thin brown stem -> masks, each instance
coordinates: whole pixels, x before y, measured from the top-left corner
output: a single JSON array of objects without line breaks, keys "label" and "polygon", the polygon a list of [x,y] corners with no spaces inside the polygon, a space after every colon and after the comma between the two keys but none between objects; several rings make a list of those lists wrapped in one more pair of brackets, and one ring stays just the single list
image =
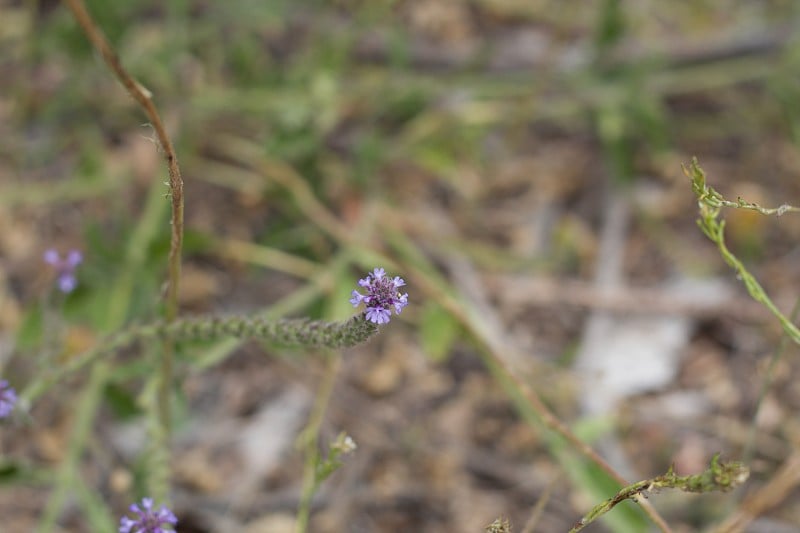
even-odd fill
[{"label": "thin brown stem", "polygon": [[[174,321],[178,314],[178,295],[181,270],[181,255],[183,236],[184,202],[183,193],[183,183],[177,157],[169,136],[152,99],[151,93],[134,79],[123,67],[118,56],[92,18],[82,0],[64,0],[91,43],[99,51],[109,68],[143,110],[151,123],[167,163],[169,176],[169,194],[171,198],[171,238],[168,265],[168,281],[166,291],[164,317],[167,323]],[[158,392],[159,419],[165,446],[169,435],[171,424],[169,393],[172,381],[174,343],[167,337],[163,344]]]},{"label": "thin brown stem", "polygon": [[168,322],[177,317],[178,305],[178,293],[181,268],[181,252],[183,237],[184,202],[183,195],[183,182],[176,154],[169,136],[153,102],[151,93],[128,74],[122,66],[121,61],[91,17],[82,0],[64,0],[73,13],[77,21],[94,47],[98,50],[109,67],[128,92],[141,107],[147,116],[154,130],[168,166],[170,195],[172,207],[171,234],[171,243],[169,257],[169,267],[165,317]]}]

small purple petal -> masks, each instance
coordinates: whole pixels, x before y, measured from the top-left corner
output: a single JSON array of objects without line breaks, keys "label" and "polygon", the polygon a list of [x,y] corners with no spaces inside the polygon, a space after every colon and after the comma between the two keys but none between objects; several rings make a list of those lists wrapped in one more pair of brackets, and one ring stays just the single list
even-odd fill
[{"label": "small purple petal", "polygon": [[120,520],[119,533],[166,533],[174,531],[170,526],[174,526],[178,521],[175,515],[169,509],[162,505],[157,510],[153,510],[153,502],[152,498],[143,498],[140,506],[134,503],[129,508],[130,511],[138,516],[134,519],[123,516]]},{"label": "small purple petal", "polygon": [[57,274],[57,283],[60,290],[65,293],[73,292],[77,285],[77,280],[75,274],[76,269],[83,259],[81,252],[77,250],[70,250],[63,260],[59,253],[53,249],[49,249],[43,255],[44,261],[53,267]]},{"label": "small purple petal", "polygon": [[4,380],[0,380],[0,418],[6,418],[13,410],[17,400],[17,395],[15,390],[11,387],[9,385],[8,381]]},{"label": "small purple petal", "polygon": [[82,261],[82,255],[80,251],[75,250],[71,250],[68,254],[66,260],[66,264],[71,267],[74,268],[79,265]]},{"label": "small purple petal", "polygon": [[365,297],[361,295],[361,294],[354,290],[352,292],[352,298],[348,301],[355,307],[357,307],[365,298]]},{"label": "small purple petal", "polygon": [[132,529],[136,522],[127,517],[122,517],[120,521],[120,526],[118,532],[121,533],[130,533]]},{"label": "small purple petal", "polygon": [[43,253],[43,260],[47,263],[54,266],[60,262],[60,256],[58,252],[54,249],[49,249]]},{"label": "small purple petal", "polygon": [[366,316],[367,320],[377,324],[382,324],[390,322],[390,311],[382,308],[374,307],[367,308]]},{"label": "small purple petal", "polygon": [[70,293],[76,288],[77,282],[74,276],[70,275],[60,275],[58,281],[59,289],[64,293]]},{"label": "small purple petal", "polygon": [[407,293],[402,295],[401,295],[399,299],[398,300],[394,302],[395,311],[398,316],[401,312],[402,308],[406,306],[407,304],[407,297],[408,297]]}]

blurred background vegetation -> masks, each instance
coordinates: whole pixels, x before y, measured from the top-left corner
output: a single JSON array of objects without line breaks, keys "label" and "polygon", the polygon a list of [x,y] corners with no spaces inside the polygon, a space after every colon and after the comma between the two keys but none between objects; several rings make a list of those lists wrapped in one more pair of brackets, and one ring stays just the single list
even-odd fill
[{"label": "blurred background vegetation", "polygon": [[[779,343],[779,329],[752,303],[695,225],[696,204],[680,165],[697,155],[715,187],[727,196],[770,205],[800,202],[800,4],[792,1],[690,1],[412,0],[402,1],[172,0],[168,2],[93,0],[86,4],[133,76],[151,91],[172,135],[185,180],[187,222],[181,312],[256,312],[343,318],[354,282],[376,265],[408,280],[411,306],[375,341],[336,360],[234,342],[184,347],[179,374],[174,474],[179,531],[290,531],[302,481],[303,453],[292,445],[327,378],[333,379],[319,435],[321,447],[345,429],[360,447],[326,483],[313,506],[310,531],[479,531],[500,515],[511,517],[515,530],[564,531],[584,512],[617,489],[589,480],[597,474],[579,459],[560,457],[551,439],[516,410],[513,393],[484,366],[486,346],[513,348],[512,367],[568,423],[592,443],[611,433],[634,481],[661,473],[674,461],[683,474],[701,470],[716,450],[736,459],[745,448],[769,356]],[[53,0],[0,3],[0,365],[18,389],[43,368],[84,351],[121,324],[154,318],[158,312],[169,244],[166,169],[140,110],[104,66],[66,9]],[[95,384],[101,401],[86,412],[91,431],[80,438],[73,406],[86,386],[86,375],[62,384],[38,403],[25,423],[0,428],[3,458],[0,510],[11,531],[30,531],[43,515],[52,517],[52,531],[100,531],[140,491],[138,380],[150,370],[132,350]],[[593,392],[578,382],[575,363],[590,315],[600,309],[623,313],[667,312],[692,319],[670,382],[632,396],[604,417],[586,414]],[[787,313],[798,293],[798,218],[727,213],[730,243]],[[771,486],[800,443],[797,349],[790,347],[775,368],[760,418],[750,491]],[[659,495],[653,502],[677,532],[710,528],[742,509],[745,492],[710,496]],[[797,479],[775,492],[748,531],[796,531],[800,524]],[[42,251],[50,248],[83,250],[78,289],[64,299],[54,294]],[[676,297],[664,284],[675,277],[721,277],[733,292],[720,302]],[[633,505],[616,510],[595,530],[646,531],[648,523]],[[610,251],[601,234],[619,199],[626,205],[622,248]],[[610,254],[617,262],[619,300],[609,300],[597,280],[598,265]]]}]

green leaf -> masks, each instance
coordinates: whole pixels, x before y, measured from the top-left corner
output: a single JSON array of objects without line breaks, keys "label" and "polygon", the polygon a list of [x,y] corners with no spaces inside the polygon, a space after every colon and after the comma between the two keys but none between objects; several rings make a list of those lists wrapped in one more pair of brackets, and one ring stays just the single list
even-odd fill
[{"label": "green leaf", "polygon": [[118,419],[123,420],[130,419],[140,414],[142,411],[139,407],[135,397],[129,392],[115,383],[110,383],[105,387],[104,394],[107,404]]},{"label": "green leaf", "polygon": [[426,304],[422,312],[422,317],[420,331],[421,343],[424,351],[428,357],[437,362],[444,360],[450,352],[451,347],[455,341],[460,329],[459,325],[449,313],[437,304],[431,302]]},{"label": "green leaf", "polygon": [[22,322],[17,333],[17,348],[21,350],[33,349],[41,344],[43,332],[43,314],[40,306],[34,304],[23,316]]}]

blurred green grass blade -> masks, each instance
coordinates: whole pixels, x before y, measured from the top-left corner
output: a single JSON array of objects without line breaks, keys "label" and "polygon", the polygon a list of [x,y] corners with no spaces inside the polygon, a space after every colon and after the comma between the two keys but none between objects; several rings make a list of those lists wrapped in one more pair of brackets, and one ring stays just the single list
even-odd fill
[{"label": "blurred green grass blade", "polygon": [[141,414],[142,410],[138,404],[134,395],[127,390],[111,380],[109,380],[104,389],[104,396],[106,405],[114,414],[116,420],[123,421],[133,418]]},{"label": "blurred green grass blade", "polygon": [[206,347],[196,350],[192,350],[192,355],[188,363],[195,371],[203,371],[218,364],[234,352],[243,342],[239,339],[231,338],[217,341]]},{"label": "blurred green grass blade", "polygon": [[68,449],[55,475],[56,481],[45,508],[37,532],[42,533],[50,532],[55,529],[59,516],[74,485],[79,482],[78,468],[85,449],[86,442],[101,403],[102,390],[110,373],[111,366],[108,362],[102,361],[94,365],[89,381],[84,387],[83,393],[74,411],[76,415],[69,438]]},{"label": "blurred green grass blade", "polygon": [[46,486],[51,484],[53,480],[53,474],[52,470],[38,467],[24,462],[5,458],[0,458],[0,486],[7,485],[11,486],[21,483],[28,485],[39,485]]},{"label": "blurred green grass blade", "polygon": [[457,321],[442,307],[432,302],[428,302],[424,304],[420,321],[420,341],[424,352],[433,362],[442,362],[448,357],[461,329]]},{"label": "blurred green grass blade", "polygon": [[608,416],[586,416],[573,422],[571,429],[581,440],[590,444],[595,442],[603,436],[612,433],[616,427],[615,417],[606,415]]},{"label": "blurred green grass blade", "polygon": [[620,0],[604,0],[598,4],[600,10],[597,20],[597,26],[595,32],[595,48],[597,53],[602,56],[608,49],[612,47],[623,38],[626,32],[626,20],[624,11]]},{"label": "blurred green grass blade", "polygon": [[[351,250],[353,261],[360,270],[358,279],[363,278],[367,273],[372,271],[375,267],[381,267],[386,269],[387,273],[394,275],[399,275],[403,278],[403,273],[398,271],[398,263],[385,255],[375,251],[366,247],[353,247]],[[357,289],[356,280],[353,280],[352,289]]]},{"label": "blurred green grass blade", "polygon": [[129,314],[133,293],[142,269],[147,257],[147,252],[158,236],[162,227],[166,225],[169,203],[165,197],[166,188],[162,182],[156,180],[150,187],[145,206],[138,223],[127,244],[125,252],[125,262],[108,296],[108,309],[103,330],[106,332],[113,331],[122,326]]},{"label": "blurred green grass blade", "polygon": [[397,254],[401,257],[403,261],[409,263],[421,272],[444,292],[454,297],[456,293],[447,280],[413,242],[406,236],[400,232],[388,230],[385,234],[385,240]]},{"label": "blurred green grass blade", "polygon": [[352,305],[349,301],[352,291],[356,286],[352,274],[347,267],[347,263],[343,261],[337,261],[327,270],[334,280],[325,311],[325,318],[333,320],[338,319],[342,319],[353,315],[354,310]]},{"label": "blurred green grass blade", "polygon": [[86,519],[90,525],[91,531],[100,532],[111,532],[116,531],[118,526],[114,518],[109,512],[107,507],[96,491],[88,488],[81,478],[77,478],[73,486],[74,492],[85,514]]},{"label": "blurred green grass blade", "polygon": [[[164,197],[164,185],[157,180],[150,188],[146,206],[126,247],[123,271],[118,275],[112,288],[105,295],[108,299],[106,305],[107,312],[96,325],[102,332],[111,332],[123,325],[127,316],[137,276],[146,256],[146,252],[157,237],[169,204]],[[103,393],[112,370],[111,362],[101,361],[94,365],[89,383],[86,385],[76,410],[76,418],[69,440],[68,451],[58,470],[56,486],[51,494],[38,531],[43,532],[52,531],[68,494],[77,480],[80,459],[84,452],[87,440],[98,410],[105,399]],[[98,521],[102,518],[98,507],[105,504],[94,500],[81,500],[80,504],[88,504],[92,508],[84,508],[85,513],[93,515]]]},{"label": "blurred green grass blade", "polygon": [[123,183],[108,179],[101,182],[87,182],[67,180],[51,183],[45,185],[26,183],[24,187],[18,184],[4,185],[0,188],[0,206],[12,208],[26,206],[31,207],[44,206],[53,207],[59,204],[67,204],[83,200],[104,196],[120,189]]},{"label": "blurred green grass blade", "polygon": [[38,305],[31,305],[24,313],[22,317],[21,323],[17,331],[16,342],[16,349],[23,351],[33,349],[40,346],[42,342],[44,331],[44,320],[42,308]]}]

